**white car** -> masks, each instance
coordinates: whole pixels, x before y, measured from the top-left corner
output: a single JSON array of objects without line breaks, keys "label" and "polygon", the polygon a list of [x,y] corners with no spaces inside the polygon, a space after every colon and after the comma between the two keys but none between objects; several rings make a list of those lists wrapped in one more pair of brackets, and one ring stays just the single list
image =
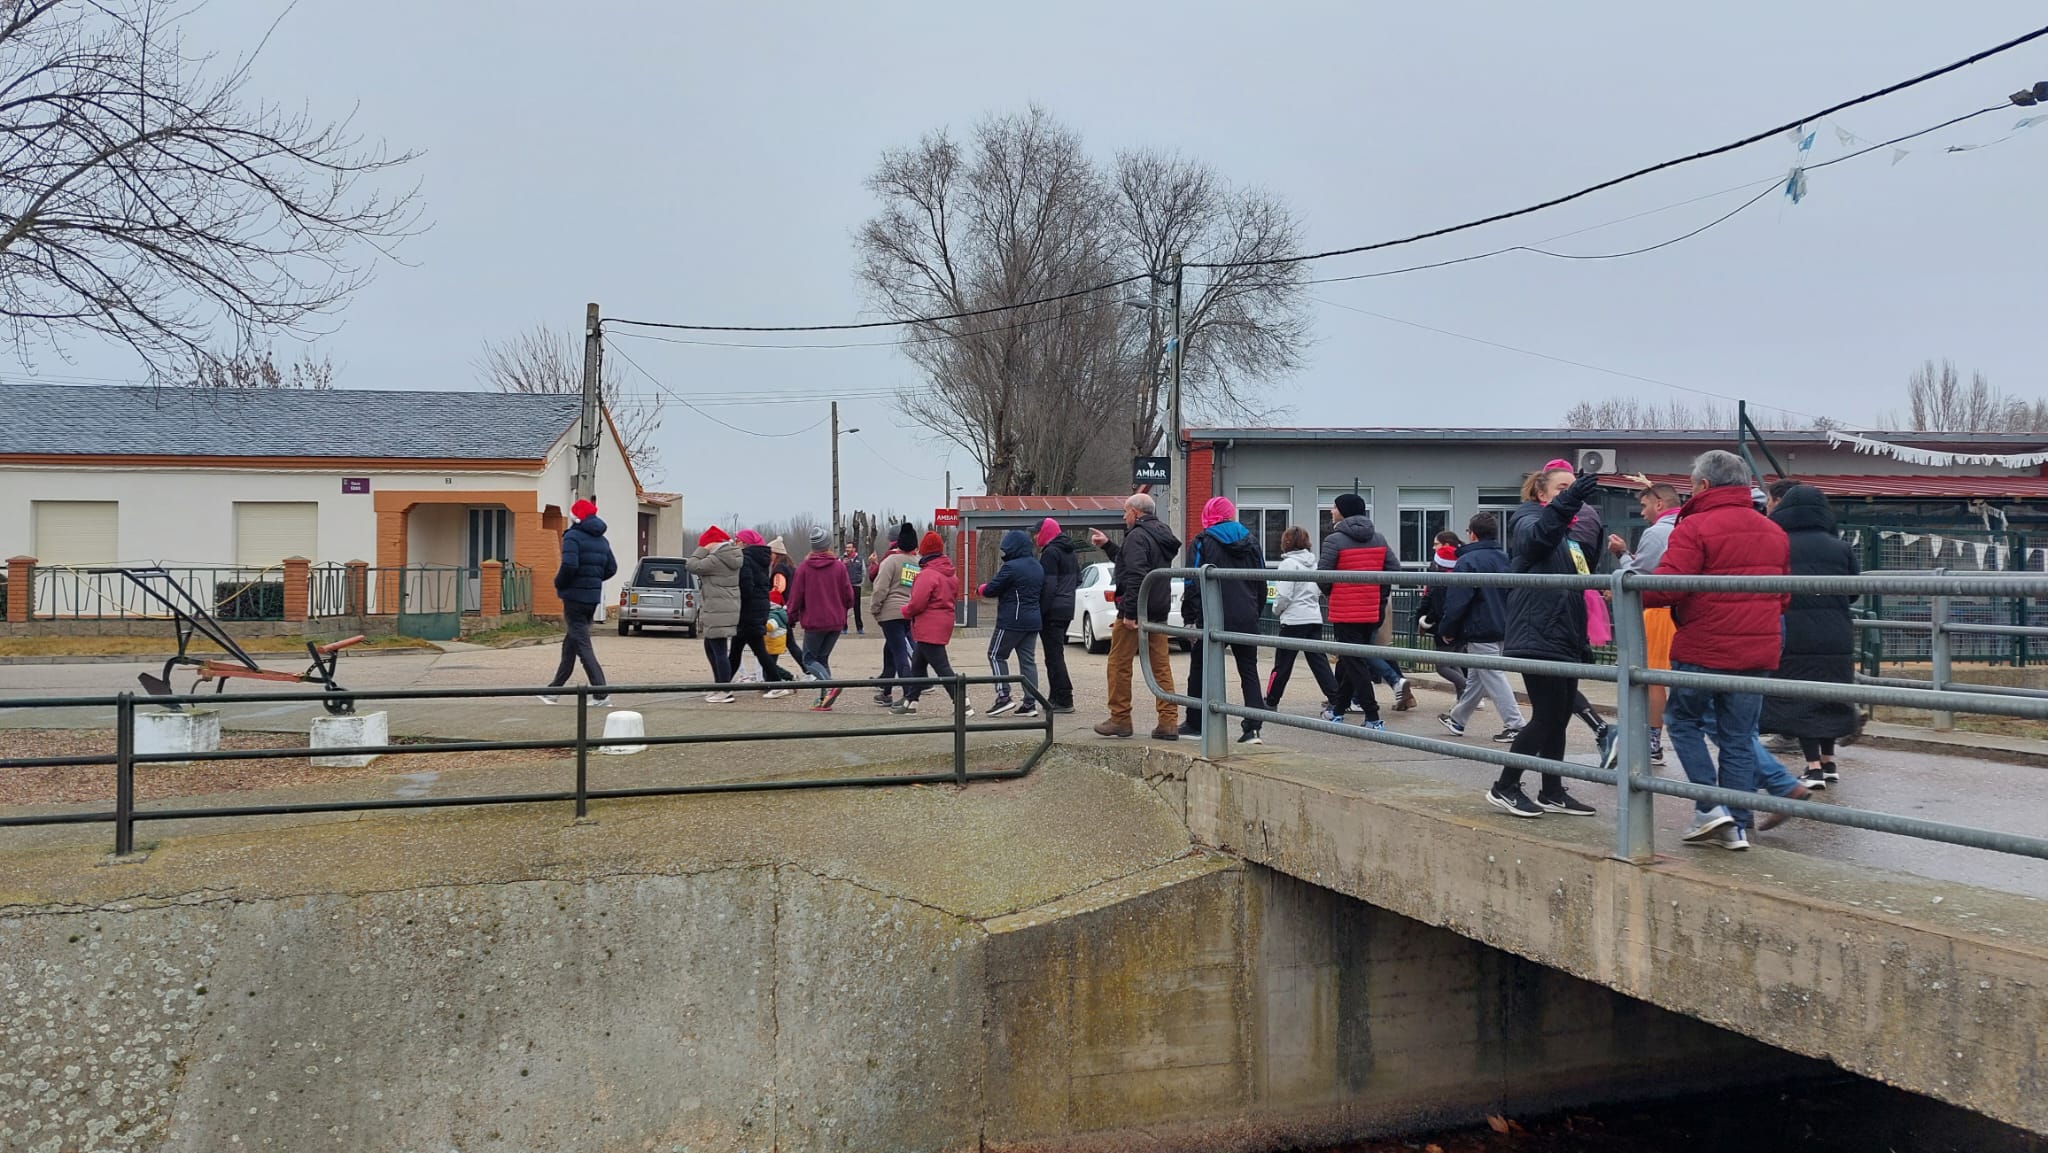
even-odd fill
[{"label": "white car", "polygon": [[[1100,653],[1108,651],[1112,626],[1117,613],[1111,563],[1099,562],[1083,567],[1077,592],[1075,617],[1067,632],[1067,642],[1080,642],[1088,652]],[[1183,623],[1180,608],[1183,581],[1175,577],[1171,582],[1168,624],[1179,627]],[[1187,642],[1176,637],[1173,643],[1182,650],[1189,648]]]}]

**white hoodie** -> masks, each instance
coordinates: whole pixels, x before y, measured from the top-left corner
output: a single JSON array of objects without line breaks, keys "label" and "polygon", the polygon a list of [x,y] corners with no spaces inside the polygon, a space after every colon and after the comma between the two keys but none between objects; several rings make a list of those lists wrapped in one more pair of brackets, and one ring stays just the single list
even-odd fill
[{"label": "white hoodie", "polygon": [[[1273,609],[1281,625],[1322,624],[1324,619],[1320,602],[1321,596],[1319,588],[1313,581],[1281,581],[1275,583]],[[1298,549],[1284,554],[1277,567],[1280,571],[1314,571],[1316,563],[1315,554],[1306,549]]]}]

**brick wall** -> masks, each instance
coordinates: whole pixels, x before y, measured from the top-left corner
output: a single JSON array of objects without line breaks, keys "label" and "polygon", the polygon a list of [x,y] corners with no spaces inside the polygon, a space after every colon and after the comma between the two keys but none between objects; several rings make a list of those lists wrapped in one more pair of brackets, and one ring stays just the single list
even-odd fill
[{"label": "brick wall", "polygon": [[1183,501],[1184,522],[1182,536],[1183,541],[1190,541],[1201,532],[1201,512],[1205,501],[1218,494],[1214,491],[1214,445],[1207,442],[1195,442],[1190,445],[1187,467],[1187,489]]}]

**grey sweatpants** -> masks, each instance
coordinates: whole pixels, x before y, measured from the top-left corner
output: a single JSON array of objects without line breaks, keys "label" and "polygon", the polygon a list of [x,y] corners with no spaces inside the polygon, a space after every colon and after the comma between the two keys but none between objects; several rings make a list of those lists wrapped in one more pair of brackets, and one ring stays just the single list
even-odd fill
[{"label": "grey sweatpants", "polygon": [[[1482,698],[1491,701],[1505,728],[1521,728],[1525,721],[1506,674],[1500,670],[1466,668],[1467,684],[1450,711],[1450,718],[1462,726],[1478,707]],[[1464,651],[1471,655],[1500,656],[1502,649],[1501,643],[1470,642],[1464,645]]]}]

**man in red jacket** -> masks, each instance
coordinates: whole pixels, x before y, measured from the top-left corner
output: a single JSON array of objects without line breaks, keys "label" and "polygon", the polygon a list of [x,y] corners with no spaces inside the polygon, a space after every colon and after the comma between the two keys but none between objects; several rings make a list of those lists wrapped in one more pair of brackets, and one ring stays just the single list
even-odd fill
[{"label": "man in red jacket", "polygon": [[[1697,457],[1692,471],[1693,495],[1685,504],[1654,575],[1778,576],[1789,573],[1789,542],[1783,530],[1752,507],[1749,466],[1732,452],[1714,450]],[[1782,644],[1781,619],[1790,601],[1789,594],[1644,591],[1645,608],[1669,607],[1676,626],[1670,657],[1674,670],[1764,677],[1778,667]],[[1665,712],[1670,742],[1691,782],[1749,793],[1755,789],[1757,730],[1763,695],[1673,687]],[[1751,811],[1696,801],[1694,823],[1684,837],[1689,842],[1746,850]],[[1720,756],[1718,772],[1707,746],[1709,715]]]}]

